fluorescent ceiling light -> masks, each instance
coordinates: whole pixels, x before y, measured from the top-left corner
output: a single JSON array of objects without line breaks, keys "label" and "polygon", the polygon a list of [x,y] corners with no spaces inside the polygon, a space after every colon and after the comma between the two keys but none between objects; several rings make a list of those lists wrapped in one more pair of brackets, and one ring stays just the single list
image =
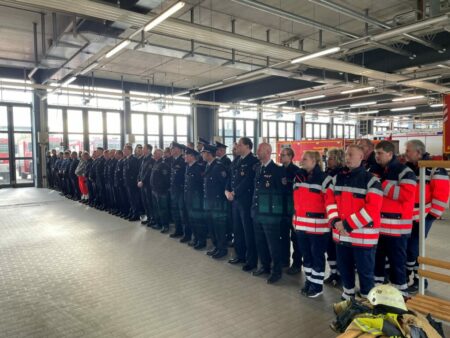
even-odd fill
[{"label": "fluorescent ceiling light", "polygon": [[99,65],[99,62],[95,62],[93,63],[80,72],[80,75],[86,75],[84,74],[88,73]]},{"label": "fluorescent ceiling light", "polygon": [[66,86],[70,84],[71,83],[76,80],[77,77],[75,76],[70,77],[69,79],[64,82],[63,82],[61,86]]},{"label": "fluorescent ceiling light", "polygon": [[450,66],[443,64],[438,64],[437,67],[441,68],[450,69]]},{"label": "fluorescent ceiling light", "polygon": [[351,104],[350,107],[354,107],[367,106],[377,104],[377,102],[375,101],[369,101],[371,102],[366,102]]},{"label": "fluorescent ceiling light", "polygon": [[391,111],[403,111],[410,110],[414,110],[417,108],[414,106],[408,106],[408,107],[392,108]]},{"label": "fluorescent ceiling light", "polygon": [[108,58],[112,57],[114,55],[129,45],[131,41],[129,40],[125,40],[123,41],[117,45],[106,54],[105,57]]},{"label": "fluorescent ceiling light", "polygon": [[440,104],[431,104],[430,107],[434,108],[443,107],[443,103],[438,103]]},{"label": "fluorescent ceiling light", "polygon": [[301,62],[315,58],[327,55],[336,53],[340,51],[342,49],[339,47],[332,47],[334,48],[327,49],[314,53],[303,56],[292,60],[291,62],[292,64]]},{"label": "fluorescent ceiling light", "polygon": [[223,81],[219,81],[217,82],[203,86],[198,89],[201,90],[202,90],[218,86],[223,84]]},{"label": "fluorescent ceiling light", "polygon": [[375,114],[379,112],[379,110],[370,110],[372,111],[357,112],[356,114],[360,115],[371,114]]},{"label": "fluorescent ceiling light", "polygon": [[364,91],[368,91],[373,89],[376,88],[372,86],[370,87],[358,88],[350,90],[342,91],[341,94],[348,94],[360,92]]},{"label": "fluorescent ceiling light", "polygon": [[322,98],[324,98],[327,96],[323,95],[317,95],[319,96],[315,96],[303,98],[300,98],[297,100],[301,101],[305,101],[314,100]]},{"label": "fluorescent ceiling light", "polygon": [[150,22],[144,27],[144,31],[147,32],[149,31],[174,14],[186,5],[185,4],[184,2],[180,1],[162,13]]},{"label": "fluorescent ceiling light", "polygon": [[424,96],[422,95],[419,95],[415,96],[403,97],[392,99],[392,102],[396,102],[403,101],[419,99],[424,98]]},{"label": "fluorescent ceiling light", "polygon": [[419,78],[410,79],[397,82],[399,84],[405,84],[414,83],[422,81],[429,81],[438,79],[442,78],[442,75],[432,75],[434,76],[430,76]]}]

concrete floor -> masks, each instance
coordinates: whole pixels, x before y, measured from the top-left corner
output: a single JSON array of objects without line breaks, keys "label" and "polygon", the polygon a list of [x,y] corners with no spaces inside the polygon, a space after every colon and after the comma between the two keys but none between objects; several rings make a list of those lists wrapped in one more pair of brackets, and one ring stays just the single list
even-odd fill
[{"label": "concrete floor", "polygon": [[[0,337],[265,337],[335,337],[328,325],[334,316],[330,305],[339,299],[340,293],[337,289],[326,287],[323,296],[317,299],[307,299],[299,294],[301,276],[292,277],[285,275],[282,281],[274,285],[267,285],[266,280],[241,271],[240,266],[233,266],[224,261],[216,261],[167,236],[141,225],[137,222],[131,223],[61,197],[57,192],[44,189],[24,188],[20,189],[0,189]],[[441,221],[434,224],[429,242],[430,256],[448,258],[448,243],[450,231],[448,222]],[[431,282],[430,291],[449,298],[450,286]]]}]

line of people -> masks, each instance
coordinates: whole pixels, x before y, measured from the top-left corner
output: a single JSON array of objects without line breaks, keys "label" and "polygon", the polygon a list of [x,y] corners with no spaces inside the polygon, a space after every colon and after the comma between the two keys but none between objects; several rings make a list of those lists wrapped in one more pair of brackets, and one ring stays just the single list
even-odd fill
[{"label": "line of people", "polygon": [[[271,160],[272,149],[269,143],[260,143],[254,156],[252,140],[243,136],[233,147],[233,162],[226,155],[226,146],[221,143],[212,144],[201,138],[195,151],[193,143],[186,146],[173,142],[169,153],[160,149],[153,150],[151,145],[137,146],[134,155],[131,145],[126,145],[122,151],[97,149],[91,158],[85,151],[80,162],[76,153],[65,152],[62,158],[57,158],[55,151],[48,160],[53,187],[59,188],[64,195],[132,221],[142,220],[142,224],[158,229],[163,233],[169,232],[169,223],[173,222],[175,226],[170,236],[199,250],[207,249],[207,237],[211,239],[211,246],[206,254],[215,259],[227,257],[231,241],[235,252],[229,264],[242,264],[242,270],[257,276],[265,275],[269,284],[277,282],[284,272],[294,275],[304,271],[305,281],[300,293],[313,299],[323,293],[323,283],[343,287],[343,299],[355,298],[355,267],[359,281],[359,295],[365,297],[376,283],[390,283],[405,294],[417,291],[418,223],[418,160],[429,159],[422,141],[412,140],[407,143],[405,156],[408,163],[401,163],[395,154],[394,145],[388,141],[379,142],[375,148],[370,140],[364,139],[346,149],[331,149],[328,153],[326,172],[322,171],[322,156],[316,151],[306,151],[302,156],[300,169],[293,163],[294,151],[290,148],[284,148],[281,153],[281,166]],[[445,169],[427,169],[426,186],[426,201],[427,207],[426,234],[435,219],[441,217],[448,203],[449,191],[449,179]],[[330,268],[330,275],[325,279],[326,257]]]}]

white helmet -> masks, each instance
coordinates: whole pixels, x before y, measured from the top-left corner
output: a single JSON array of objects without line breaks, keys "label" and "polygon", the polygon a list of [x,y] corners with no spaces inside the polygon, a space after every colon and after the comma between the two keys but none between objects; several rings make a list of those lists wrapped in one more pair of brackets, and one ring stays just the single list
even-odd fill
[{"label": "white helmet", "polygon": [[371,289],[367,297],[369,301],[372,305],[382,305],[403,310],[404,311],[408,311],[403,297],[400,291],[394,287],[390,285],[380,285]]}]

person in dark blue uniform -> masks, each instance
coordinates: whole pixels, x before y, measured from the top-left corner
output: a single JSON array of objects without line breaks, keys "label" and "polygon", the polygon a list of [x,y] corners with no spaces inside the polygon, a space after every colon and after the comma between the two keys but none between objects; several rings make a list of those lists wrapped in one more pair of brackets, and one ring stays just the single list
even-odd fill
[{"label": "person in dark blue uniform", "polygon": [[64,159],[61,167],[63,182],[63,188],[64,188],[63,192],[65,197],[70,198],[72,197],[72,187],[69,173],[70,169],[71,157],[71,152],[67,149],[64,153]]},{"label": "person in dark blue uniform", "polygon": [[203,158],[201,155],[201,153],[203,149],[204,145],[210,144],[207,140],[201,137],[199,137],[197,143],[197,150],[199,154],[200,154],[198,158],[198,162],[203,165],[206,166],[206,162],[204,162]]},{"label": "person in dark blue uniform", "polygon": [[64,158],[64,153],[60,151],[54,165],[53,174],[55,181],[55,186],[57,190],[62,191],[62,185],[60,171],[62,163]]},{"label": "person in dark blue uniform", "polygon": [[104,181],[104,198],[105,210],[109,212],[111,212],[111,211],[113,207],[113,202],[112,198],[113,196],[111,193],[111,182],[110,178],[111,168],[111,151],[109,150],[105,150],[104,153],[104,160],[105,158],[104,165],[103,173]]},{"label": "person in dark blue uniform", "polygon": [[122,218],[126,217],[129,213],[130,208],[129,201],[127,197],[127,193],[125,188],[124,183],[123,169],[125,161],[124,155],[122,150],[118,150],[115,156],[117,163],[114,173],[114,190],[116,198],[117,212],[116,210],[115,214]]},{"label": "person in dark blue uniform", "polygon": [[254,229],[250,211],[251,209],[254,186],[255,170],[259,160],[252,154],[253,143],[249,138],[244,137],[239,140],[236,149],[236,157],[233,161],[234,163],[231,168],[231,176],[228,182],[225,194],[228,200],[232,202],[233,227],[234,241],[235,257],[228,262],[232,264],[245,263],[243,267],[243,271],[251,271],[257,267],[257,253],[255,241]]},{"label": "person in dark blue uniform", "polygon": [[96,166],[98,165],[98,161],[99,153],[97,150],[94,150],[92,157],[93,160],[90,168],[88,172],[88,181],[92,189],[92,192],[90,192],[89,205],[89,206],[93,207],[96,205],[97,199],[96,175]]},{"label": "person in dark blue uniform", "polygon": [[108,194],[110,194],[110,202],[111,204],[109,209],[109,213],[112,214],[116,214],[118,209],[117,202],[118,198],[114,188],[115,171],[118,161],[116,157],[116,152],[118,152],[114,149],[110,149],[110,159],[108,168],[107,173],[106,181],[108,182],[109,187]]},{"label": "person in dark blue uniform", "polygon": [[140,219],[139,216],[138,204],[139,192],[137,185],[137,178],[139,170],[139,161],[132,153],[132,145],[126,145],[123,151],[126,158],[124,164],[123,169],[123,173],[124,185],[126,189],[128,199],[130,203],[130,209],[129,213],[125,218],[131,221],[137,221]]},{"label": "person in dark blue uniform", "polygon": [[283,215],[283,198],[286,188],[286,177],[284,167],[280,167],[271,160],[272,146],[267,143],[262,143],[258,146],[257,155],[260,162],[256,169],[255,184],[252,205],[252,216],[254,223],[256,243],[261,265],[259,269],[252,274],[258,276],[264,274],[270,274],[267,283],[271,284],[276,282],[281,278],[282,274],[281,246],[280,235],[280,226]]},{"label": "person in dark blue uniform", "polygon": [[[286,188],[284,198],[285,209],[281,224],[281,234],[282,258],[283,266],[287,266],[290,268],[285,272],[290,275],[294,275],[301,272],[302,264],[302,256],[297,243],[297,237],[292,222],[292,218],[294,213],[293,204],[293,187],[295,176],[299,172],[300,168],[293,163],[293,159],[295,155],[294,151],[290,148],[284,148],[281,152],[281,161],[286,171]],[[290,264],[291,254],[291,241],[293,250],[292,257],[292,265]]]},{"label": "person in dark blue uniform", "polygon": [[[226,152],[227,146],[224,144],[217,141],[215,143],[217,148],[216,155],[217,159],[225,166],[228,172],[228,177],[230,177],[231,160],[230,159],[226,154]],[[232,245],[233,237],[233,229],[232,206],[232,202],[228,200],[227,207],[227,240],[230,246]]]},{"label": "person in dark blue uniform", "polygon": [[[171,155],[173,159],[171,169],[170,189],[171,207],[171,215],[175,225],[175,231],[169,236],[172,238],[182,237],[184,234],[184,228],[185,226],[184,221],[188,218],[185,214],[184,201],[184,182],[186,165],[182,153],[184,146],[176,142],[172,142],[171,147]],[[183,242],[187,242],[191,239],[183,238]]]},{"label": "person in dark blue uniform", "polygon": [[203,177],[204,167],[197,160],[199,153],[193,149],[187,148],[185,151],[185,160],[186,164],[184,191],[184,197],[186,213],[188,218],[186,223],[185,233],[185,237],[192,232],[193,236],[193,240],[188,243],[188,245],[200,250],[206,247],[207,228],[203,223]]},{"label": "person in dark blue uniform", "polygon": [[72,194],[72,199],[77,201],[81,199],[81,194],[78,182],[78,177],[75,173],[75,171],[80,161],[78,158],[78,156],[77,152],[72,152],[71,155],[71,160],[69,170],[69,176],[71,187]]},{"label": "person in dark blue uniform", "polygon": [[105,185],[104,168],[106,160],[105,157],[105,152],[102,147],[97,148],[99,155],[97,160],[97,164],[95,168],[96,172],[95,176],[96,178],[96,190],[97,188],[96,208],[103,211],[106,207]]},{"label": "person in dark blue uniform", "polygon": [[160,149],[156,149],[153,155],[155,162],[151,173],[150,182],[153,200],[155,222],[154,229],[161,229],[161,233],[167,233],[169,230],[169,205],[168,198],[169,200],[170,177],[170,167],[163,160],[163,151]]},{"label": "person in dark blue uniform", "polygon": [[229,157],[226,154],[226,150],[227,146],[217,141],[216,142],[216,149],[217,147],[216,155],[217,159],[229,170],[231,165],[231,161]]},{"label": "person in dark blue uniform", "polygon": [[207,162],[203,179],[205,220],[208,224],[210,233],[214,248],[206,253],[216,259],[220,259],[228,254],[228,250],[226,238],[227,200],[224,193],[228,176],[227,170],[223,164],[217,160],[215,156],[216,152],[216,147],[211,145],[205,145],[202,151],[202,156],[205,162]]},{"label": "person in dark blue uniform", "polygon": [[152,156],[152,152],[153,148],[150,144],[146,144],[143,148],[143,158],[142,163],[139,170],[138,181],[138,187],[140,188],[141,196],[147,218],[147,219],[141,222],[142,225],[146,225],[150,226],[154,225],[154,223],[152,197],[150,182],[151,173],[155,162]]}]

